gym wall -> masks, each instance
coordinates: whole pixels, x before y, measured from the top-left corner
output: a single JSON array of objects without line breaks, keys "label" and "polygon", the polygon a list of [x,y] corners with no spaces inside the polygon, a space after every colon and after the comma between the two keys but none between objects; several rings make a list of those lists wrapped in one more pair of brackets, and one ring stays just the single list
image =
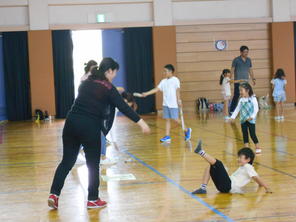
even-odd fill
[{"label": "gym wall", "polygon": [[[178,74],[182,84],[182,97],[184,106],[184,110],[191,111],[195,110],[195,100],[199,97],[205,97],[214,102],[220,102],[223,100],[219,83],[219,80],[222,70],[226,68],[230,69],[233,59],[240,55],[239,49],[241,45],[247,45],[250,49],[249,55],[252,59],[254,72],[257,82],[255,89],[256,96],[270,95],[271,91],[270,80],[272,75],[271,29],[269,23],[255,24],[227,24],[205,25],[179,26],[176,27],[177,60]],[[227,48],[223,51],[217,51],[214,44],[215,40],[227,40]]]},{"label": "gym wall", "polygon": [[294,38],[296,39],[294,31],[294,23],[290,22],[283,22],[279,23],[272,23],[272,45],[273,55],[272,59],[273,63],[273,73],[279,68],[283,68],[286,74],[287,84],[286,90],[287,98],[288,103],[296,103],[295,89],[296,91],[295,68],[295,50],[296,42],[294,42]]},{"label": "gym wall", "polygon": [[34,115],[35,109],[47,110],[50,115],[55,115],[56,111],[55,101],[54,78],[53,66],[52,43],[52,36],[50,30],[41,30],[37,31],[29,31],[28,34],[29,58],[30,78],[31,99],[32,111]]},{"label": "gym wall", "polygon": [[[152,31],[153,35],[153,51],[154,73],[154,78],[155,88],[159,83],[164,77],[163,74],[163,67],[167,64],[171,64],[175,66],[175,67],[177,71],[176,46],[176,27],[174,26],[163,26],[161,27],[153,27]],[[156,109],[158,110],[162,109],[162,95],[163,94],[159,93],[156,96]]]}]

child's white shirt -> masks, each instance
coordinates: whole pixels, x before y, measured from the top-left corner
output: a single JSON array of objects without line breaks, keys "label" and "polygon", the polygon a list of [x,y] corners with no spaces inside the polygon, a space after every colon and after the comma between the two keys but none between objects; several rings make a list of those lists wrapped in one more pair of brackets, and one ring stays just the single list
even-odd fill
[{"label": "child's white shirt", "polygon": [[271,84],[275,85],[274,86],[273,92],[273,96],[281,96],[286,94],[285,89],[285,88],[287,84],[287,80],[284,79],[280,79],[276,78],[271,80]]},{"label": "child's white shirt", "polygon": [[256,97],[254,96],[246,98],[244,98],[244,97],[240,99],[238,104],[236,108],[231,116],[231,119],[235,119],[239,113],[243,102],[248,102],[248,100],[252,100],[250,101],[252,102],[254,107],[254,111],[251,115],[250,117],[254,120],[256,117],[259,110],[258,102]]},{"label": "child's white shirt", "polygon": [[245,164],[244,166],[240,166],[230,177],[231,181],[231,193],[240,193],[242,192],[241,188],[248,184],[251,181],[252,177],[258,176],[258,175],[254,168],[251,164]]},{"label": "child's white shirt", "polygon": [[228,77],[225,77],[222,82],[222,94],[226,96],[231,96],[231,91],[230,80],[232,80]]},{"label": "child's white shirt", "polygon": [[177,89],[181,88],[180,87],[180,82],[178,78],[174,76],[172,76],[172,77],[161,80],[161,81],[158,86],[158,87],[163,93],[163,106],[166,106],[170,108],[178,108],[177,95]]}]

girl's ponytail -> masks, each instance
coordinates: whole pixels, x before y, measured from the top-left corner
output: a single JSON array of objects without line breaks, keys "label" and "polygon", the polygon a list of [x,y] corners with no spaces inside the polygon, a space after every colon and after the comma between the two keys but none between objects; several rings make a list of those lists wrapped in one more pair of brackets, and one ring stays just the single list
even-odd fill
[{"label": "girl's ponytail", "polygon": [[232,72],[228,69],[224,69],[222,72],[221,76],[220,77],[220,82],[219,82],[221,86],[222,84],[226,74]]},{"label": "girl's ponytail", "polygon": [[88,61],[88,62],[83,65],[85,65],[84,69],[85,73],[86,74],[91,71],[92,68],[97,65],[97,62],[93,60],[92,60]]},{"label": "girl's ponytail", "polygon": [[220,79],[219,84],[222,85],[224,78],[224,74],[222,73],[220,77]]}]

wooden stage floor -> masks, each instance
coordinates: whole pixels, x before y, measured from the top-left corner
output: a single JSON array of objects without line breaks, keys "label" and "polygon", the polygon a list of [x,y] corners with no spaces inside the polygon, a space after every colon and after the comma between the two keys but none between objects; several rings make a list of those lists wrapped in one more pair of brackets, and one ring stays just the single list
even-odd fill
[{"label": "wooden stage floor", "polygon": [[30,122],[9,123],[0,127],[0,222],[10,222],[61,221],[65,222],[104,221],[120,222],[173,221],[185,222],[202,221],[206,222],[225,221],[296,222],[296,216],[296,114],[295,109],[289,108],[286,113],[286,121],[280,123],[273,121],[272,111],[262,111],[258,116],[257,133],[263,149],[263,154],[256,157],[254,166],[259,174],[270,186],[274,193],[266,194],[253,182],[246,187],[244,194],[219,194],[211,182],[208,187],[208,194],[203,196],[194,196],[189,193],[199,186],[201,177],[204,169],[207,165],[200,157],[192,152],[198,138],[203,138],[207,152],[222,160],[232,173],[237,167],[236,160],[236,152],[242,145],[240,126],[238,121],[233,125],[223,123],[223,114],[205,114],[185,116],[188,124],[193,129],[192,144],[183,141],[182,133],[179,128],[173,128],[173,141],[168,147],[159,143],[159,139],[164,135],[164,122],[161,118],[154,116],[143,116],[151,126],[152,135],[142,135],[137,126],[122,117],[118,118],[115,127],[118,150],[113,147],[108,147],[108,157],[119,162],[114,165],[102,168],[100,175],[133,174],[137,180],[129,180],[101,182],[100,192],[101,198],[108,202],[108,206],[103,209],[86,210],[87,172],[83,158],[79,157],[78,162],[68,176],[60,200],[60,210],[50,210],[47,206],[47,198],[54,171],[61,157],[62,149],[61,133],[64,121],[60,120],[49,123],[37,124]]}]

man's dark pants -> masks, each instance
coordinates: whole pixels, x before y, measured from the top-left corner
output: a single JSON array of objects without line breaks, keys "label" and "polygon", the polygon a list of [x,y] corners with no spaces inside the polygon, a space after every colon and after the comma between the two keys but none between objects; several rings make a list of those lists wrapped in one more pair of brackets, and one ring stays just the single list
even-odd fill
[{"label": "man's dark pants", "polygon": [[230,110],[231,113],[235,110],[236,106],[237,106],[240,95],[240,91],[239,89],[240,83],[235,83],[234,86],[234,95],[231,103]]}]

